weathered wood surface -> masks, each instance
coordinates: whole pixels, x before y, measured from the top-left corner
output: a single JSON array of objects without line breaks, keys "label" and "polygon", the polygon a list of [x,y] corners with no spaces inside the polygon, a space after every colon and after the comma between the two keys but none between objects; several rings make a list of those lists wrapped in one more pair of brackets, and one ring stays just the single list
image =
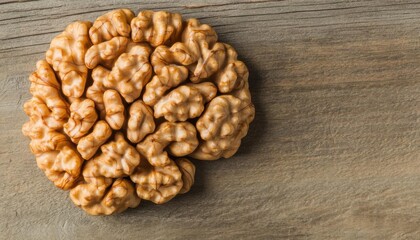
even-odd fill
[{"label": "weathered wood surface", "polygon": [[[420,122],[419,118],[420,90],[420,2],[384,0],[360,1],[293,0],[287,1],[176,1],[95,1],[91,0],[71,1],[32,1],[0,0],[0,234],[3,239],[280,239],[417,239],[420,235]],[[28,140],[22,136],[20,128],[27,119],[22,110],[22,105],[29,97],[27,76],[34,68],[36,60],[43,58],[50,40],[74,20],[93,20],[105,12],[123,6],[137,11],[143,9],[164,9],[181,13],[186,17],[196,17],[215,27],[221,40],[233,44],[251,70],[250,85],[257,111],[256,118],[239,152],[231,159],[212,162],[197,162],[197,181],[191,192],[160,206],[145,202],[138,208],[116,216],[104,217],[90,217],[72,204],[66,193],[55,188],[38,169],[28,147]]]}]

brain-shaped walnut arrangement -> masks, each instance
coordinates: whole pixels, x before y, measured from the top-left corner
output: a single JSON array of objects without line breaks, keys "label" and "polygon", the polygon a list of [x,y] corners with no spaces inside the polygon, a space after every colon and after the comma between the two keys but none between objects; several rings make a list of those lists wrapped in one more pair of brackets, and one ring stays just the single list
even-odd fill
[{"label": "brain-shaped walnut arrangement", "polygon": [[136,16],[128,8],[112,11],[98,18],[94,23],[78,21],[68,25],[64,31],[53,39],[44,59],[38,62],[36,70],[30,76],[32,98],[24,104],[24,109],[30,120],[22,128],[24,134],[30,138],[30,148],[36,158],[37,165],[57,187],[69,191],[73,202],[87,212],[94,215],[116,213],[138,206],[141,199],[149,200],[157,204],[165,203],[180,193],[188,192],[194,182],[195,167],[187,158],[202,160],[213,160],[231,157],[238,149],[255,114],[248,87],[248,70],[244,63],[238,60],[236,51],[229,45],[218,41],[217,35],[213,28],[194,19],[183,20],[180,14],[164,12],[142,11]]}]

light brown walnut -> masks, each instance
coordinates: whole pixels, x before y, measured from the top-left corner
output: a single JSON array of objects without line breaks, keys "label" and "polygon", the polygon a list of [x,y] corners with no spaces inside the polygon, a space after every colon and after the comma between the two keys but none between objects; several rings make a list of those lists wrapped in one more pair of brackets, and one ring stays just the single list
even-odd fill
[{"label": "light brown walnut", "polygon": [[140,200],[134,192],[134,188],[130,182],[122,177],[129,176],[136,168],[140,163],[141,159],[139,154],[133,146],[126,141],[121,133],[117,133],[114,140],[102,146],[101,149],[102,153],[96,157],[88,161],[85,165],[83,172],[84,181],[72,190],[70,194],[73,201],[76,205],[80,206],[86,211],[94,215],[103,214],[111,214],[115,212],[123,211],[129,207],[135,207],[139,204]]},{"label": "light brown walnut", "polygon": [[231,95],[223,95],[215,98],[210,102],[205,113],[199,118],[196,125],[202,139],[204,140],[191,155],[194,158],[202,160],[215,160],[221,157],[228,158],[235,154],[239,147],[242,139],[246,134],[248,130],[249,124],[254,118],[255,114],[254,106],[250,103],[242,101],[242,100]]},{"label": "light brown walnut", "polygon": [[117,130],[121,129],[122,126],[124,122],[125,117],[124,114],[124,106],[122,102],[121,98],[118,92],[114,90],[108,90],[104,92],[104,96],[103,97],[106,114],[105,118],[108,123],[112,129]]},{"label": "light brown walnut", "polygon": [[86,97],[90,99],[95,102],[95,107],[98,111],[99,113],[100,119],[104,119],[105,117],[105,107],[103,99],[103,95],[106,90],[106,89],[103,83],[107,79],[110,72],[110,71],[105,68],[101,66],[97,66],[92,70],[92,74],[91,75],[93,80],[93,84],[89,87],[87,89],[86,93]]},{"label": "light brown walnut", "polygon": [[175,66],[165,66],[159,70],[159,71],[146,86],[145,91],[143,95],[143,101],[147,104],[151,106],[155,105],[164,95],[168,90],[172,88],[177,86],[186,80],[188,76],[188,72],[187,68],[183,67]]},{"label": "light brown walnut", "polygon": [[22,130],[23,134],[31,139],[29,146],[32,153],[37,154],[54,150],[61,144],[67,142],[68,140],[65,135],[49,127],[43,123],[42,119],[38,118],[33,118],[28,122],[23,125]]},{"label": "light brown walnut", "polygon": [[225,56],[225,46],[221,43],[217,43],[217,35],[213,28],[205,24],[201,24],[197,19],[190,19],[186,22],[186,26],[182,34],[182,42],[178,42],[170,47],[164,46],[164,45],[157,47],[152,55],[151,60],[157,74],[160,68],[172,64],[187,66],[191,73],[189,77],[190,81],[195,83],[200,82],[204,79],[209,77],[219,69],[224,64]]},{"label": "light brown walnut", "polygon": [[147,134],[152,133],[155,129],[155,124],[153,116],[153,112],[150,107],[140,100],[135,101],[137,102],[132,103],[129,110],[129,116],[127,128],[127,138],[133,143],[137,143],[141,141]]},{"label": "light brown walnut", "polygon": [[89,31],[89,35],[91,40],[93,44],[98,44],[102,42],[107,41],[117,36],[130,37],[130,31],[131,33],[130,24],[135,14],[129,9],[118,9],[107,13],[100,17],[96,19]]},{"label": "light brown walnut", "polygon": [[25,113],[29,116],[36,115],[42,118],[45,124],[51,128],[56,129],[61,128],[68,119],[69,115],[68,103],[60,96],[60,85],[56,79],[53,71],[49,65],[45,60],[37,61],[37,70],[30,75],[29,79],[31,83],[30,88],[30,92],[33,96],[32,100],[28,102],[28,105],[25,104]]},{"label": "light brown walnut", "polygon": [[209,82],[198,84],[190,84],[181,86],[173,90],[167,95],[160,99],[154,107],[154,114],[155,118],[164,117],[167,121],[174,122],[181,121],[185,121],[188,119],[199,117],[203,112],[205,103],[206,103],[215,97],[217,93],[217,88],[213,84]]},{"label": "light brown walnut", "polygon": [[69,24],[65,30],[52,40],[45,59],[38,62],[35,71],[29,77],[31,98],[22,107],[30,120],[22,126],[22,133],[30,139],[30,150],[34,154],[38,166],[57,187],[70,191],[70,197],[76,206],[93,215],[109,215],[137,207],[142,199],[159,204],[167,202],[179,194],[189,192],[194,183],[196,168],[187,157],[202,160],[213,160],[230,157],[237,152],[255,116],[255,109],[251,99],[248,80],[249,74],[247,66],[238,59],[238,54],[231,45],[219,41],[214,28],[195,19],[182,19],[181,14],[162,11],[142,11],[136,16],[130,9],[115,9],[97,18],[93,23],[79,21]]},{"label": "light brown walnut", "polygon": [[54,116],[52,111],[48,107],[41,99],[36,97],[32,97],[31,99],[26,102],[25,103],[23,107],[24,108],[24,112],[28,115],[30,119],[34,121],[41,120],[45,126],[46,125],[49,128],[53,130],[57,129],[61,129],[67,119],[65,118],[57,118]]},{"label": "light brown walnut", "polygon": [[29,122],[25,123],[22,129],[24,135],[28,136],[31,140],[30,145],[31,151],[35,155],[38,167],[43,170],[48,179],[50,180],[58,187],[65,190],[71,188],[80,175],[83,160],[73,148],[72,144],[67,140],[66,136],[50,128],[43,123],[42,119],[38,119],[32,118]]},{"label": "light brown walnut", "polygon": [[186,22],[186,26],[182,35],[182,42],[177,42],[170,47],[163,45],[156,47],[151,57],[151,62],[154,68],[156,74],[150,83],[146,85],[146,90],[142,99],[149,105],[155,105],[164,95],[168,90],[179,85],[186,80],[190,71],[189,80],[195,83],[200,82],[209,77],[224,65],[225,57],[225,46],[221,43],[217,43],[217,35],[213,29],[209,25],[201,24],[197,19],[190,19]]},{"label": "light brown walnut", "polygon": [[70,190],[70,197],[75,205],[81,207],[83,210],[92,215],[108,215],[124,211],[128,208],[134,208],[138,206],[141,200],[137,195],[132,182],[124,178],[115,179],[102,177],[96,177],[88,171],[94,171],[93,167],[89,167],[87,163],[82,173],[87,183],[80,184]]},{"label": "light brown walnut", "polygon": [[101,120],[97,122],[93,128],[93,131],[89,134],[81,138],[77,145],[77,149],[78,151],[84,159],[88,160],[92,158],[99,148],[100,147],[105,143],[112,134],[112,130],[111,128],[106,121],[102,120]]},{"label": "light brown walnut", "polygon": [[241,61],[237,60],[237,54],[235,50],[229,44],[224,44],[226,51],[226,60],[224,68],[215,75],[213,81],[217,84],[218,88],[221,93],[228,93],[234,91],[232,90],[241,89],[247,81],[249,74],[248,70],[245,64]]},{"label": "light brown walnut", "polygon": [[185,28],[182,34],[182,41],[174,43],[171,47],[163,45],[157,47],[151,57],[151,61],[156,71],[164,66],[172,64],[176,64],[186,66],[194,64],[192,67],[195,67],[195,64],[200,59],[201,55],[201,51],[206,49],[201,49],[201,47],[207,48],[211,45],[214,45],[217,41],[217,35],[213,28],[206,24],[202,24],[196,19],[188,19],[185,24]]},{"label": "light brown walnut", "polygon": [[115,37],[107,41],[94,45],[87,50],[85,57],[86,68],[92,69],[99,65],[99,64],[103,66],[108,68],[112,68],[113,64],[120,55],[125,52],[126,49],[129,42],[129,40],[127,37],[119,37]]},{"label": "light brown walnut", "polygon": [[154,68],[154,70],[157,75],[161,75],[162,69],[166,67],[178,68],[181,70],[188,68],[184,66],[187,66],[193,64],[197,61],[198,57],[197,58],[196,53],[190,50],[187,45],[181,42],[178,42],[170,47],[163,45],[157,47],[154,51],[151,56],[151,62]]},{"label": "light brown walnut", "polygon": [[[240,89],[235,90],[231,92],[231,95],[243,101],[244,104],[250,104],[252,103],[251,99],[251,95],[249,89],[249,84],[247,80]],[[255,109],[251,110],[254,112],[255,112]]]},{"label": "light brown walnut", "polygon": [[29,78],[31,82],[30,91],[34,97],[24,104],[24,110],[31,120],[24,124],[22,128],[23,134],[31,139],[30,146],[31,151],[35,154],[39,154],[57,149],[60,144],[68,141],[65,135],[59,133],[69,116],[68,104],[61,97],[59,92],[60,86],[55,78],[54,73],[46,61],[42,60],[37,63],[37,70],[31,74]]},{"label": "light brown walnut", "polygon": [[95,105],[92,100],[88,99],[80,100],[82,99],[76,99],[70,106],[71,115],[68,121],[64,126],[64,131],[70,138],[74,143],[78,143],[81,137],[87,134],[90,129],[95,123],[98,117],[95,109]]},{"label": "light brown walnut", "polygon": [[152,67],[150,64],[148,59],[152,49],[147,44],[135,44],[137,45],[130,44],[127,52],[120,55],[116,61],[110,73],[103,83],[105,87],[117,90],[129,104],[139,97],[143,88],[149,81],[152,75]]},{"label": "light brown walnut", "polygon": [[154,47],[161,45],[174,43],[179,37],[181,33],[182,29],[182,18],[180,14],[161,11],[156,12],[150,11],[141,11],[138,16],[133,19],[131,23],[132,35],[132,40],[135,42],[148,42]]},{"label": "light brown walnut", "polygon": [[127,176],[131,174],[134,170],[140,163],[140,155],[135,148],[135,147],[125,140],[122,133],[116,133],[114,140],[101,146],[101,154],[89,161],[95,163],[88,163],[91,164],[95,164],[95,168],[100,176],[111,178],[117,178]]},{"label": "light brown walnut", "polygon": [[170,200],[178,194],[181,189],[183,185],[182,179],[182,175],[179,169],[173,160],[169,159],[168,163],[163,166],[153,166],[146,161],[142,161],[140,165],[136,170],[130,177],[132,181],[136,184],[137,195],[142,199],[149,200],[157,204],[161,204],[166,202]]},{"label": "light brown walnut", "polygon": [[69,97],[81,97],[84,92],[87,76],[87,68],[84,59],[87,50],[91,45],[88,33],[91,23],[78,21],[68,25],[64,32],[60,34],[51,41],[50,47],[46,54],[46,60],[52,65],[53,69],[57,72],[62,84],[62,90],[63,94]]},{"label": "light brown walnut", "polygon": [[136,147],[139,152],[148,159],[151,165],[156,166],[164,166],[170,163],[171,159],[168,155],[168,151],[172,156],[186,156],[194,151],[198,144],[195,127],[191,123],[187,122],[174,123],[168,122],[163,122],[154,133],[148,136],[141,142]]},{"label": "light brown walnut", "polygon": [[217,42],[218,37],[216,33],[213,28],[206,24],[201,24],[198,20],[194,19],[190,19],[187,23],[187,25],[183,33],[182,40],[188,48],[192,53],[196,54],[196,64],[188,66],[192,73],[190,76],[190,80],[193,82],[200,82],[216,73],[223,65],[225,60],[226,52],[224,45],[221,43]]},{"label": "light brown walnut", "polygon": [[176,163],[182,174],[182,177],[183,185],[180,191],[178,193],[183,194],[189,191],[194,183],[196,169],[192,162],[190,161],[186,158],[181,158],[176,160]]},{"label": "light brown walnut", "polygon": [[48,179],[54,183],[57,187],[66,190],[71,189],[75,183],[78,179],[80,175],[83,159],[79,155],[73,148],[69,142],[66,142],[57,146],[57,148],[51,151],[41,153],[34,155],[36,156],[37,166],[42,170],[43,170]]}]

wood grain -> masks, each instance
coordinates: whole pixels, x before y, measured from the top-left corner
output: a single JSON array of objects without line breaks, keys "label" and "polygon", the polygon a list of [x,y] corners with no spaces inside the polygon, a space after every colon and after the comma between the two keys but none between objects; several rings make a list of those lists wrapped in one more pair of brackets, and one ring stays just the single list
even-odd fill
[{"label": "wood grain", "polygon": [[[106,1],[0,0],[0,7],[0,217],[0,238],[5,239],[282,239],[416,239],[420,236],[420,122],[419,118],[420,90],[420,3],[416,1],[373,0],[369,1],[286,0],[282,1],[259,0],[255,1],[230,0],[204,1]],[[107,217],[93,217],[87,215],[72,204],[66,193],[55,188],[38,169],[20,129],[27,119],[22,110],[22,105],[29,97],[28,74],[34,70],[36,60],[43,58],[49,42],[70,22],[76,20],[92,20],[107,11],[123,7],[136,11],[143,9],[163,9],[182,13],[184,17],[195,17],[215,27],[221,40],[233,45],[250,68],[250,85],[257,111],[256,118],[239,152],[231,159],[212,162],[195,162],[198,170],[196,183],[191,192],[160,206],[145,202],[138,208],[119,215]]]}]

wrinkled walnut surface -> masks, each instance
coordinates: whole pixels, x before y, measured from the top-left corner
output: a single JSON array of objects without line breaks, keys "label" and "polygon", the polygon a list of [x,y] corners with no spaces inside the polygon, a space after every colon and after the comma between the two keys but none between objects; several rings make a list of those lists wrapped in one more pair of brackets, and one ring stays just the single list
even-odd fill
[{"label": "wrinkled walnut surface", "polygon": [[248,87],[248,70],[245,64],[237,58],[237,54],[231,45],[219,42],[214,28],[195,19],[184,20],[180,14],[165,12],[142,11],[137,16],[129,9],[118,9],[102,15],[94,22],[80,21],[69,24],[64,31],[52,40],[44,60],[39,61],[29,79],[32,98],[24,104],[24,110],[30,120],[22,126],[22,132],[31,139],[30,148],[34,155],[38,166],[57,187],[69,191],[73,203],[92,215],[108,215],[137,207],[142,199],[161,204],[170,200],[178,194],[188,192],[194,183],[195,167],[188,157],[200,160],[213,160],[230,157],[236,153],[254,118],[255,112]]}]

